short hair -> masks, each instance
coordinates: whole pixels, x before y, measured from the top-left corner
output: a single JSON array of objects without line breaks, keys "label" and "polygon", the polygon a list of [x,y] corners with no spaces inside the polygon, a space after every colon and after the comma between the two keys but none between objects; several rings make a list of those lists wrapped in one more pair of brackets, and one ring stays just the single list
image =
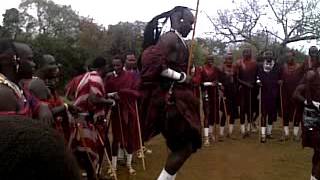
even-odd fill
[{"label": "short hair", "polygon": [[33,120],[26,117],[18,116],[1,116],[0,119],[0,166],[0,179],[4,180],[15,179],[21,179],[44,180],[42,179],[54,180],[58,179],[65,180],[80,180],[80,170],[73,156],[65,147],[63,139],[59,133],[38,121]]},{"label": "short hair", "polygon": [[317,53],[318,55],[318,48],[315,46],[311,46],[309,49],[308,53],[310,54],[308,55],[313,55],[313,53],[316,54]]},{"label": "short hair", "polygon": [[99,56],[95,58],[92,63],[91,68],[100,68],[106,66],[106,59],[100,56]]},{"label": "short hair", "polygon": [[16,49],[12,41],[7,39],[4,39],[0,40],[0,54],[6,53],[9,54],[17,54],[16,51]]},{"label": "short hair", "polygon": [[20,42],[13,42],[13,44],[16,50],[17,54],[20,58],[27,58],[25,57],[29,54],[32,54],[33,56],[33,52],[32,49],[28,44]]},{"label": "short hair", "polygon": [[122,56],[118,54],[116,56],[115,54],[112,58],[112,60],[117,59],[121,60],[122,63],[124,63],[126,58],[125,58]]}]

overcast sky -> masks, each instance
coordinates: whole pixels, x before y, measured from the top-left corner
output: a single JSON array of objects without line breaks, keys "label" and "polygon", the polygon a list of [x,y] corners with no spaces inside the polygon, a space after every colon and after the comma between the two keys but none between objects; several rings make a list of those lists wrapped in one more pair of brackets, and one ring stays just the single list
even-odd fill
[{"label": "overcast sky", "polygon": [[[52,0],[58,4],[71,5],[74,10],[78,12],[82,16],[88,16],[93,18],[97,23],[102,24],[106,26],[110,24],[116,24],[120,21],[126,21],[133,22],[137,20],[146,22],[150,20],[155,16],[165,11],[169,10],[178,5],[185,6],[196,9],[196,0]],[[236,5],[232,2],[238,2],[242,0],[200,0],[198,20],[196,32],[196,36],[204,36],[206,32],[210,32],[213,28],[210,22],[203,11],[211,16],[215,14],[218,9],[224,9],[232,7]],[[19,4],[22,0],[1,0],[0,13],[2,15],[5,11],[6,9],[13,8],[18,8]],[[300,43],[296,44],[292,44],[295,48],[300,49]],[[0,20],[2,23],[2,16],[1,16]]]}]

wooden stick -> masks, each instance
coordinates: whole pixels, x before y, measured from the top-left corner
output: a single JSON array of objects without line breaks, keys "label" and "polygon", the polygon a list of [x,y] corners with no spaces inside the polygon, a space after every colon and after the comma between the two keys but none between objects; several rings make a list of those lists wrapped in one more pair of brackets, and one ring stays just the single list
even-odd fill
[{"label": "wooden stick", "polygon": [[[284,136],[283,136],[285,140],[284,123],[284,117],[283,108],[283,104],[282,89],[282,82],[280,85],[280,90],[279,88],[280,92],[280,102],[281,110],[281,114],[282,118],[281,116],[282,120],[282,133]],[[285,141],[286,140],[282,141],[285,142]]]},{"label": "wooden stick", "polygon": [[196,28],[197,20],[199,5],[199,0],[197,0],[197,4],[196,9],[195,18],[192,37],[191,44],[191,46],[189,50],[189,55],[188,64],[187,71],[187,75],[190,75],[190,68],[192,64],[192,59],[193,59],[192,55],[193,55],[194,42],[195,32]]},{"label": "wooden stick", "polygon": [[225,116],[227,124],[227,129],[229,126],[230,121],[229,123],[230,120],[230,117],[227,113],[227,109],[225,99],[225,97],[222,97],[224,109]]},{"label": "wooden stick", "polygon": [[[109,133],[110,124],[111,124],[110,118],[111,116],[112,108],[109,108],[106,116],[105,121],[107,123],[106,127],[105,132]],[[101,174],[103,159],[102,159],[99,165],[98,174],[99,177]],[[102,141],[103,148],[106,149],[105,145]],[[112,165],[111,160],[109,166],[112,167]],[[109,144],[109,148],[112,149],[110,145],[110,142]],[[106,137],[107,139],[108,137],[108,133]],[[98,135],[100,135],[99,132],[98,130]],[[105,154],[108,155],[108,154],[109,153]]]},{"label": "wooden stick", "polygon": [[260,115],[259,122],[258,132],[259,136],[258,134],[259,142],[261,138],[261,131],[260,133],[261,129],[261,125],[262,117],[261,105],[262,101],[261,90],[261,85],[259,88],[259,113],[260,113],[259,117]]},{"label": "wooden stick", "polygon": [[123,134],[122,119],[120,108],[120,104],[118,102],[117,109],[119,118],[120,126],[121,135],[122,145],[125,146],[124,135]]},{"label": "wooden stick", "polygon": [[250,92],[249,97],[249,120],[250,122],[249,121],[250,129],[250,133],[252,130],[252,91],[250,87],[249,89],[249,94]]},{"label": "wooden stick", "polygon": [[141,130],[140,121],[138,109],[137,101],[135,101],[135,106],[137,119],[135,120],[137,120],[138,130],[140,145],[141,157],[142,155],[141,159],[142,159],[143,170],[146,170],[145,159],[143,146],[142,139]]},{"label": "wooden stick", "polygon": [[[219,122],[220,118],[219,114],[220,98],[218,90],[218,86],[215,87],[215,92],[214,97],[215,95],[214,101],[215,99],[214,106],[215,104],[214,113],[214,124],[215,136],[215,140],[218,141],[217,136],[218,138],[217,126],[217,122]],[[217,102],[218,100],[218,106],[217,104],[216,100]],[[218,98],[218,99],[216,98],[217,96]],[[218,97],[217,95],[218,92]]]},{"label": "wooden stick", "polygon": [[112,166],[112,164],[108,156],[107,149],[106,151],[105,145],[98,131],[97,135],[98,133],[98,137],[100,141],[100,142],[104,148],[104,152],[107,159],[109,165],[111,169],[111,171],[115,179],[116,180],[117,180],[117,175],[115,171]]}]

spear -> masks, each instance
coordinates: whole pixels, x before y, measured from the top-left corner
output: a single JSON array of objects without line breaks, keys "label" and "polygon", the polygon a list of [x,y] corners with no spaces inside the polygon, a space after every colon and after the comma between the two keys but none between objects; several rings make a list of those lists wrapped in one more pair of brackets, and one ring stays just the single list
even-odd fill
[{"label": "spear", "polygon": [[187,75],[190,75],[190,68],[192,64],[192,62],[193,56],[192,58],[193,53],[194,43],[194,39],[196,27],[198,13],[199,5],[199,0],[197,0],[197,4],[196,8],[195,19],[194,24],[192,37],[190,49],[189,53],[188,64],[187,71]]}]

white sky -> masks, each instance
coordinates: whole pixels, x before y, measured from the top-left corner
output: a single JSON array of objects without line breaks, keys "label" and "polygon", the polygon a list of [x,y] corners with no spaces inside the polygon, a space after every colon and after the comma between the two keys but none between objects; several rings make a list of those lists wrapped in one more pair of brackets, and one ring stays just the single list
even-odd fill
[{"label": "white sky", "polygon": [[[82,16],[88,16],[93,18],[98,24],[102,24],[106,26],[110,24],[116,24],[121,21],[126,21],[133,22],[137,20],[146,22],[150,20],[155,16],[165,11],[169,10],[178,5],[185,6],[195,9],[197,0],[52,0],[58,4],[71,5],[74,10],[78,12]],[[199,12],[196,31],[196,36],[204,36],[205,32],[209,32],[213,30],[213,28],[210,22],[204,13],[200,12],[203,11],[212,16],[215,14],[218,9],[225,9],[234,6],[233,2],[239,2],[239,0],[200,0]],[[13,8],[17,8],[22,0],[1,0],[0,15],[4,13],[6,9]],[[291,44],[295,48],[300,49],[301,43]],[[0,18],[0,22],[2,22],[2,15]],[[312,42],[312,45],[315,45],[315,42]],[[307,43],[309,47],[311,43]]]}]

